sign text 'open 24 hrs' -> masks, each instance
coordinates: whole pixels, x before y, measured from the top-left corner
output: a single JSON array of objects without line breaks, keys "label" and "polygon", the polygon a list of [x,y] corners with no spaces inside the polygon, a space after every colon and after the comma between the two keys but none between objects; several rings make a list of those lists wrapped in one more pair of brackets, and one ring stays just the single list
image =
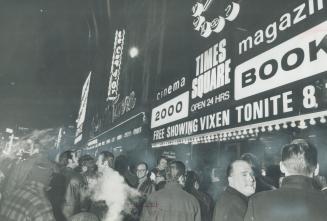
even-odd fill
[{"label": "sign text 'open 24 hrs'", "polygon": [[[301,120],[308,120],[312,117],[327,110],[327,36],[326,1],[322,0],[303,0],[294,2],[281,10],[270,23],[258,25],[258,29],[252,33],[248,32],[237,40],[235,49],[229,47],[232,43],[227,36],[219,36],[209,47],[206,41],[201,52],[195,57],[194,74],[190,79],[191,84],[187,91],[154,108],[152,114],[153,141],[155,145],[170,140],[189,138],[196,136],[224,131],[232,131],[236,128],[248,128],[260,124],[262,128],[274,124],[284,124],[285,120],[300,117]],[[173,117],[167,116],[168,111]],[[179,108],[182,103],[183,111]]]}]

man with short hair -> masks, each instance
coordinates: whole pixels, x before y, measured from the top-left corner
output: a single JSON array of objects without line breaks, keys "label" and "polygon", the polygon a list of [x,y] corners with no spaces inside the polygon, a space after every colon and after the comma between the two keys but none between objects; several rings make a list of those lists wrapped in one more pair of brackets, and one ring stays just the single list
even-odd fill
[{"label": "man with short hair", "polygon": [[69,168],[74,169],[78,166],[78,159],[75,152],[71,150],[69,150],[64,152],[59,155],[59,164],[61,167],[65,167]]},{"label": "man with short hair", "polygon": [[285,175],[280,188],[276,190],[264,192],[255,195],[250,199],[247,212],[245,218],[246,221],[277,221],[275,220],[291,221],[295,220],[300,221],[321,221],[326,220],[327,214],[327,198],[318,190],[313,185],[313,176],[318,174],[319,167],[317,161],[317,151],[315,147],[307,142],[299,141],[294,141],[282,148],[282,158],[280,164],[280,169]]},{"label": "man with short hair", "polygon": [[182,162],[178,161],[173,161],[168,167],[167,179],[167,183],[164,188],[160,190],[149,195],[147,200],[144,205],[141,216],[141,221],[201,221],[201,216],[200,207],[198,202],[195,197],[194,197],[182,189],[182,187],[179,183],[180,180],[184,179],[185,173],[185,166]]},{"label": "man with short hair", "polygon": [[107,151],[102,151],[99,155],[97,159],[96,164],[97,165],[100,172],[102,171],[106,168],[111,167],[109,168],[113,168],[114,162],[114,156],[111,152]]},{"label": "man with short hair", "polygon": [[243,160],[235,160],[227,167],[228,186],[222,194],[220,198],[215,207],[213,218],[213,221],[243,221],[244,216],[246,212],[247,207],[248,199],[255,191],[256,185],[254,174],[251,165],[247,162]]},{"label": "man with short hair", "polygon": [[2,202],[0,214],[0,220],[5,221],[27,221],[25,220],[34,221],[55,221],[52,208],[50,203],[46,195],[46,191],[49,187],[49,185],[53,172],[53,165],[49,161],[45,160],[39,160],[33,166],[26,179],[24,185],[14,191],[7,199]]},{"label": "man with short hair", "polygon": [[78,161],[78,167],[76,167],[75,171],[76,171],[83,175],[84,176],[93,176],[97,171],[97,167],[96,162],[92,156],[88,155],[84,155],[80,157]]},{"label": "man with short hair", "polygon": [[54,211],[54,215],[57,220],[63,221],[67,220],[63,213],[62,207],[66,202],[65,196],[69,185],[68,183],[74,180],[78,179],[79,181],[80,177],[74,170],[78,164],[76,154],[73,150],[67,150],[59,155],[58,159],[58,163],[60,170],[60,172],[54,174],[54,176],[50,184],[51,188],[48,193],[49,199],[52,205]]},{"label": "man with short hair", "polygon": [[276,189],[276,187],[274,187],[268,178],[262,175],[260,163],[256,156],[254,154],[250,153],[245,153],[239,158],[249,163],[251,165],[256,181],[256,193],[260,192],[265,191]]},{"label": "man with short hair", "polygon": [[77,159],[76,152],[72,151],[65,151],[60,155],[59,159],[59,163],[62,167],[61,171],[65,178],[65,189],[63,202],[62,209],[62,213],[67,220],[73,215],[81,211],[82,203],[82,193],[87,185],[86,181],[83,176],[75,171],[78,165]]},{"label": "man with short hair", "polygon": [[140,193],[146,196],[150,194],[154,191],[154,184],[148,175],[148,166],[145,162],[141,162],[137,164],[136,169],[136,174],[138,178],[138,186],[137,188]]}]

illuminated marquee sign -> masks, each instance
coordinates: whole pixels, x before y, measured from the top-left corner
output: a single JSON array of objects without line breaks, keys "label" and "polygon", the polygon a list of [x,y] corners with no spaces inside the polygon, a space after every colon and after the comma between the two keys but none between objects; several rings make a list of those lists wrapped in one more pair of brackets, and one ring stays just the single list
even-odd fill
[{"label": "illuminated marquee sign", "polygon": [[225,8],[224,15],[217,15],[217,17],[210,21],[209,21],[205,18],[204,14],[209,8],[213,1],[214,0],[207,0],[205,4],[204,4],[197,2],[192,8],[192,16],[195,17],[193,24],[194,28],[196,31],[200,31],[201,36],[206,38],[210,36],[212,32],[219,33],[223,30],[226,24],[226,20],[229,21],[234,21],[237,17],[239,13],[240,9],[240,5],[238,3],[232,2],[228,4]]},{"label": "illuminated marquee sign", "polygon": [[109,83],[107,101],[116,101],[119,97],[118,91],[119,81],[120,72],[122,59],[123,53],[124,40],[125,34],[125,30],[117,30],[115,34],[115,39],[111,66]]},{"label": "illuminated marquee sign", "polygon": [[320,30],[327,30],[327,21],[322,23],[286,41],[279,45],[257,56],[237,66],[235,70],[235,99],[238,100],[272,89],[303,79],[319,74],[327,70],[327,66],[325,62],[327,61],[327,33]]},{"label": "illuminated marquee sign", "polygon": [[[214,141],[224,141],[228,139],[238,139],[261,132],[284,129],[291,127],[306,128],[308,124],[314,125],[318,122],[326,123],[327,111],[327,31],[326,6],[323,0],[302,0],[286,7],[268,24],[259,24],[257,31],[246,33],[242,36],[235,36],[231,41],[226,33],[209,45],[205,42],[205,48],[201,47],[200,52],[194,59],[194,73],[191,77],[191,84],[189,90],[189,97],[177,96],[162,104],[157,105],[152,111],[152,119],[151,123],[153,147],[157,147],[185,143],[202,143]],[[188,103],[188,116],[170,118],[166,116],[170,107],[172,116],[176,102]],[[161,112],[165,118],[161,119]],[[159,120],[155,121],[156,116]]]},{"label": "illuminated marquee sign", "polygon": [[204,95],[230,84],[231,82],[230,78],[231,68],[231,60],[227,54],[227,40],[224,38],[201,54],[195,58],[196,68],[196,76],[192,81],[192,99],[198,98],[202,98]]},{"label": "illuminated marquee sign", "polygon": [[156,107],[152,110],[151,121],[151,128],[153,128],[158,127],[177,120],[184,118],[188,116],[189,102],[189,92],[184,92],[184,93],[160,105]]},{"label": "illuminated marquee sign", "polygon": [[87,104],[89,89],[91,76],[91,72],[90,72],[83,86],[82,90],[81,103],[77,120],[76,119],[77,126],[76,133],[75,137],[74,144],[76,144],[82,140],[83,124],[85,120]]},{"label": "illuminated marquee sign", "polygon": [[113,113],[112,117],[113,117],[112,121],[114,121],[116,120],[126,113],[134,109],[134,108],[136,104],[136,96],[134,91],[132,91],[129,96],[125,96],[121,101],[116,100],[118,101],[113,105]]},{"label": "illuminated marquee sign", "polygon": [[[238,100],[272,89],[319,74],[327,70],[325,62],[327,58],[326,51],[326,38],[327,20],[309,29],[274,47],[260,54],[253,58],[238,65],[235,70],[235,99]],[[241,55],[245,54],[255,47],[259,47],[259,45],[264,43],[271,44],[277,39],[279,34],[291,28],[295,25],[303,23],[311,17],[320,12],[324,9],[323,0],[311,0],[298,5],[289,12],[284,14],[277,20],[268,25],[265,30],[259,29],[254,33],[254,37],[250,36],[240,41],[238,52]]]}]

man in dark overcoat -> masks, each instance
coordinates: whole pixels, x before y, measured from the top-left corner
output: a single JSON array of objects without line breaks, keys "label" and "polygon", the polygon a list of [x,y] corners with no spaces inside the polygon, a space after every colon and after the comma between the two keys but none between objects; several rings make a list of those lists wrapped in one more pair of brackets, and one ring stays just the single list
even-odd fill
[{"label": "man in dark overcoat", "polygon": [[217,202],[214,210],[213,221],[243,221],[246,210],[247,209],[248,197],[254,194],[256,186],[255,177],[251,165],[247,162],[243,160],[236,160],[229,165],[227,169],[228,186],[222,194],[219,201]]},{"label": "man in dark overcoat", "polygon": [[313,182],[313,176],[318,174],[319,167],[317,161],[317,151],[315,147],[307,142],[302,141],[298,142],[292,142],[292,143],[283,147],[282,152],[282,159],[280,163],[280,169],[285,174],[285,178],[283,178],[280,189],[259,193],[253,196],[249,201],[247,212],[245,217],[245,221],[312,221],[322,221],[327,219],[327,199],[321,191],[314,187]]}]

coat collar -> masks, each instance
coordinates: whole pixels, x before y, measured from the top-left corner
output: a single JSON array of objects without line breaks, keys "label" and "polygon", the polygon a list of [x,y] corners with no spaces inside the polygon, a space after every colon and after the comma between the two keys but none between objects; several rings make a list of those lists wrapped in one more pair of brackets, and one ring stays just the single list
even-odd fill
[{"label": "coat collar", "polygon": [[173,189],[171,188],[176,189],[182,189],[182,186],[176,182],[167,182],[165,186],[165,189]]},{"label": "coat collar", "polygon": [[235,195],[239,197],[245,201],[246,202],[248,202],[248,197],[247,197],[235,189],[229,186],[227,186],[225,191],[233,195]]},{"label": "coat collar", "polygon": [[305,189],[314,189],[313,184],[313,179],[309,177],[298,175],[291,175],[293,176],[288,176],[283,179],[282,183],[281,188],[288,188]]}]

